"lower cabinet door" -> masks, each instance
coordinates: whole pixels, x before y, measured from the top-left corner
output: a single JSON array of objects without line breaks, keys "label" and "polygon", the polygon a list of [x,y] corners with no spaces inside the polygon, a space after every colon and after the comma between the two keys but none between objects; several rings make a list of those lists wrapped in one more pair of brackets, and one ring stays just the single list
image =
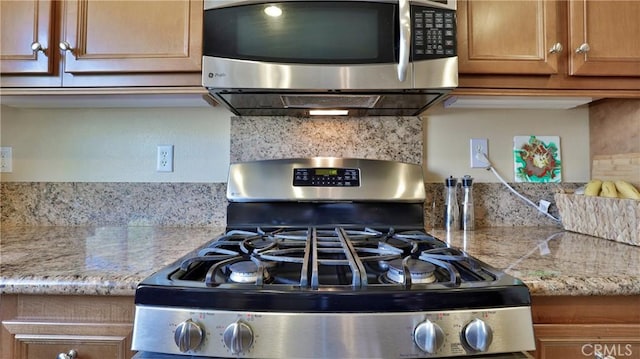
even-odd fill
[{"label": "lower cabinet door", "polygon": [[640,325],[611,325],[599,324],[595,325],[577,324],[534,324],[536,339],[536,359],[579,359],[604,358],[627,359],[640,359]]},{"label": "lower cabinet door", "polygon": [[127,354],[128,350],[125,346],[124,338],[120,337],[107,337],[77,336],[70,338],[67,336],[37,335],[16,335],[15,339],[16,347],[15,359],[54,359],[59,358],[59,354],[67,354],[72,359],[71,351],[75,351],[76,355],[75,359],[115,359],[128,358]]},{"label": "lower cabinet door", "polygon": [[130,349],[131,343],[132,325],[127,323],[111,323],[107,324],[99,323],[56,323],[13,321],[3,321],[3,327],[9,334],[10,338],[9,342],[13,349],[13,355],[9,355],[11,359],[58,359],[60,354],[66,354],[73,358],[69,353],[73,350],[77,353],[75,359],[130,359],[133,355]]}]

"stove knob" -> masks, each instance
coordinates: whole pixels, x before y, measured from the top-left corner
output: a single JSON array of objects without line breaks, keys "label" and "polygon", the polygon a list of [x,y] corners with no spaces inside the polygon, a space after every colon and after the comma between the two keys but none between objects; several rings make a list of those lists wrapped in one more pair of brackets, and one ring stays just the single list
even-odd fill
[{"label": "stove knob", "polygon": [[237,321],[226,328],[223,334],[223,340],[225,345],[230,349],[232,354],[239,354],[250,348],[253,343],[253,331],[249,325],[241,321]]},{"label": "stove knob", "polygon": [[414,341],[422,351],[426,352],[430,354],[434,354],[444,343],[444,333],[442,329],[436,324],[428,320],[416,326],[414,333]]},{"label": "stove knob", "polygon": [[468,346],[470,348],[475,351],[482,352],[487,351],[492,341],[493,334],[490,326],[483,321],[479,319],[475,319],[466,325],[463,331],[463,340]]},{"label": "stove knob", "polygon": [[179,348],[180,352],[186,352],[198,348],[202,341],[204,336],[204,333],[201,327],[190,319],[188,319],[177,326],[174,336],[175,342]]}]

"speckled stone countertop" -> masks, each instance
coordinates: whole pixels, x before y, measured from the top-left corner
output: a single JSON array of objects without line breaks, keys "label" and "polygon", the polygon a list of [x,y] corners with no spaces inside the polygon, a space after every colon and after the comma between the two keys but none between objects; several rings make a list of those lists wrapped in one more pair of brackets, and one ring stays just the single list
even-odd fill
[{"label": "speckled stone countertop", "polygon": [[[133,227],[3,227],[0,232],[0,293],[108,295],[133,295],[138,282],[157,270],[205,244],[222,232],[223,228]],[[533,295],[640,295],[640,248],[607,240],[569,232],[553,227],[492,227],[465,233],[458,231],[448,233],[440,230],[429,231],[435,236],[467,251],[472,255],[523,280],[529,287]]]},{"label": "speckled stone countertop", "polygon": [[0,293],[53,294],[102,295],[133,295],[137,284],[149,275],[208,242],[222,233],[225,228],[203,227],[194,228],[176,227],[77,227],[59,226],[13,227],[3,226],[0,231]]}]

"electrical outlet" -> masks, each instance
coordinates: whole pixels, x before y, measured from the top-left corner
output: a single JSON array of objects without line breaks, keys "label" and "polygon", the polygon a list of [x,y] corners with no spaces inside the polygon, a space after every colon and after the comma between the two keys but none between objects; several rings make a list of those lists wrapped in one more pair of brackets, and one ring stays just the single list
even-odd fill
[{"label": "electrical outlet", "polygon": [[173,153],[173,145],[157,145],[157,172],[173,172],[173,162],[174,158]]},{"label": "electrical outlet", "polygon": [[485,168],[490,165],[485,159],[480,153],[481,153],[488,157],[488,139],[484,138],[470,138],[470,168]]},{"label": "electrical outlet", "polygon": [[12,147],[0,147],[0,172],[12,172]]}]

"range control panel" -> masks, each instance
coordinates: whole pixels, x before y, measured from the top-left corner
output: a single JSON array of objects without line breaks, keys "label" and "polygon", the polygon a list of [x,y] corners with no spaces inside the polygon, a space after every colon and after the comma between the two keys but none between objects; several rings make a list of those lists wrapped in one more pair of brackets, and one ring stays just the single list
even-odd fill
[{"label": "range control panel", "polygon": [[357,168],[293,168],[293,186],[306,186],[329,187],[360,187],[360,170]]}]

